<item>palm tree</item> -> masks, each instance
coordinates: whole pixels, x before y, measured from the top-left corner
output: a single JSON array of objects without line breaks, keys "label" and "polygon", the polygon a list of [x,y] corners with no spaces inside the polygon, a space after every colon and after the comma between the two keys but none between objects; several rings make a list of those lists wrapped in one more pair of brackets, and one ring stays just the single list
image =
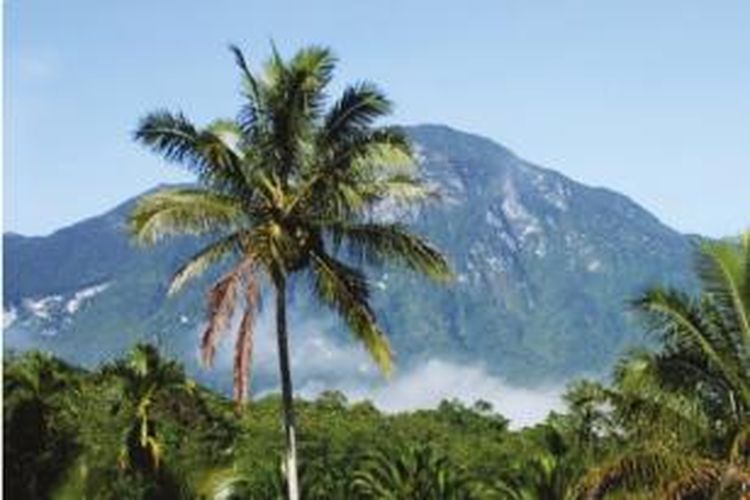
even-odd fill
[{"label": "palm tree", "polygon": [[607,394],[607,399],[614,408],[622,428],[635,444],[631,449],[614,457],[610,462],[592,471],[587,481],[597,486],[589,489],[591,498],[599,498],[616,487],[639,488],[649,486],[671,498],[705,494],[720,498],[750,489],[750,231],[736,241],[708,242],[702,244],[696,258],[696,271],[702,287],[701,296],[693,297],[677,290],[657,287],[646,292],[633,304],[647,319],[651,328],[661,339],[663,347],[658,353],[634,355],[620,366],[616,380],[618,387]]},{"label": "palm tree", "polygon": [[209,320],[201,344],[204,361],[210,365],[219,336],[228,329],[234,310],[242,310],[235,348],[234,376],[235,398],[241,404],[247,390],[253,340],[253,325],[262,289],[268,285],[275,291],[276,321],[286,451],[285,464],[290,499],[298,498],[293,394],[289,363],[286,307],[291,274],[299,274],[308,279],[318,300],[339,314],[355,337],[361,342],[386,374],[392,367],[392,352],[370,304],[370,289],[365,273],[355,265],[395,261],[439,281],[451,275],[446,261],[434,247],[399,223],[386,223],[374,217],[374,210],[384,202],[407,203],[425,199],[431,193],[416,176],[408,140],[398,128],[374,126],[376,121],[390,112],[392,103],[372,84],[366,82],[350,86],[329,106],[326,90],[331,81],[336,60],[328,48],[304,47],[286,62],[275,49],[261,72],[252,72],[239,48],[230,47],[242,74],[244,103],[236,119],[216,121],[201,129],[192,124],[183,114],[160,111],[147,115],[140,123],[134,138],[171,161],[177,162],[198,175],[197,188],[167,188],[142,197],[130,217],[130,227],[137,241],[148,244],[169,236],[185,234],[211,235],[213,240],[175,272],[170,293],[221,260],[232,259],[230,270],[209,290]]},{"label": "palm tree", "polygon": [[177,390],[183,390],[189,393],[193,390],[194,384],[186,378],[182,369],[177,362],[163,360],[154,346],[138,343],[125,358],[103,368],[103,374],[116,376],[121,385],[123,398],[119,408],[125,405],[128,411],[132,411],[132,422],[125,436],[120,454],[120,464],[123,469],[133,468],[151,475],[158,472],[163,451],[157,432],[157,424],[151,416],[151,408],[159,396]]}]

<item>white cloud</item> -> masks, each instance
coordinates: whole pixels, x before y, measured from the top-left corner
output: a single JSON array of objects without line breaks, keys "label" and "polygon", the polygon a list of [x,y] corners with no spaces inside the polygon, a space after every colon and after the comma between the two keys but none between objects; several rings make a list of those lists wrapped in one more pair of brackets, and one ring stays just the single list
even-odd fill
[{"label": "white cloud", "polygon": [[[363,348],[350,339],[334,339],[327,333],[333,325],[332,321],[298,321],[290,321],[290,355],[297,395],[312,399],[325,390],[339,390],[353,401],[368,399],[383,411],[392,412],[434,408],[443,400],[457,399],[469,406],[480,399],[492,403],[495,410],[510,420],[512,427],[517,428],[542,421],[550,411],[562,409],[561,395],[565,386],[524,388],[511,385],[502,379],[491,374],[481,365],[459,364],[435,358],[411,367],[402,366],[389,381],[381,376]],[[262,314],[257,325],[254,358],[253,376],[275,381],[278,371],[273,319],[273,314]],[[227,368],[231,362],[231,341],[225,343],[220,362]],[[275,387],[261,387],[258,395],[279,389]]]},{"label": "white cloud", "polygon": [[339,389],[353,400],[370,399],[380,409],[387,412],[409,411],[418,409],[435,408],[443,400],[457,399],[467,405],[471,405],[478,400],[491,402],[495,410],[510,420],[512,427],[516,428],[541,422],[551,410],[562,410],[562,387],[547,387],[531,389],[515,387],[492,375],[479,365],[462,365],[438,359],[431,359],[398,375],[391,380],[364,385],[351,384],[344,378],[333,387],[320,388],[314,385],[304,385],[301,390],[306,397],[314,396],[323,389]]},{"label": "white cloud", "polygon": [[544,419],[552,409],[561,409],[561,398],[562,388],[546,388],[528,389],[511,386],[501,379],[491,375],[481,366],[459,365],[437,359],[432,359],[375,391],[374,400],[379,407],[390,411],[408,410],[435,406],[445,399],[456,398],[467,404],[471,404],[481,399],[492,403],[495,410],[509,418],[514,426],[520,426],[536,423]]}]

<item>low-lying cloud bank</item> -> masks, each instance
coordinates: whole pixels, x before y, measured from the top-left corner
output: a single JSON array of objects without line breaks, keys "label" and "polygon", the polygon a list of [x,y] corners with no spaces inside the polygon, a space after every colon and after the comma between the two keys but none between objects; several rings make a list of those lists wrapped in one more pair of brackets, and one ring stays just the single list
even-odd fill
[{"label": "low-lying cloud bank", "polygon": [[[349,339],[336,340],[331,334],[333,323],[307,321],[302,324],[293,321],[290,352],[297,394],[307,398],[314,398],[323,391],[336,390],[345,394],[350,401],[370,400],[383,411],[392,412],[434,408],[443,400],[457,399],[469,406],[481,399],[491,403],[495,411],[510,419],[512,427],[516,428],[540,422],[553,410],[561,410],[563,406],[561,399],[564,387],[521,388],[510,385],[500,378],[491,374],[481,365],[458,364],[436,357],[409,367],[402,366],[392,378],[386,380],[381,376],[363,348]],[[277,377],[277,355],[272,323],[264,313],[259,320],[254,351],[254,379],[269,381],[256,388],[261,394],[278,390]],[[228,369],[231,362],[231,342],[226,342],[221,363]]]},{"label": "low-lying cloud bank", "polygon": [[313,397],[323,391],[332,389],[339,390],[355,401],[366,399],[371,400],[381,410],[389,412],[405,411],[437,407],[441,401],[456,399],[467,405],[471,405],[480,399],[491,403],[495,411],[510,419],[512,427],[517,428],[540,422],[553,410],[562,410],[561,396],[563,389],[550,387],[535,389],[528,389],[511,386],[502,380],[489,374],[480,366],[461,365],[438,359],[431,359],[389,380],[362,385],[353,385],[344,380],[331,386],[325,387],[314,382],[309,382],[301,387],[300,393],[306,397]]}]

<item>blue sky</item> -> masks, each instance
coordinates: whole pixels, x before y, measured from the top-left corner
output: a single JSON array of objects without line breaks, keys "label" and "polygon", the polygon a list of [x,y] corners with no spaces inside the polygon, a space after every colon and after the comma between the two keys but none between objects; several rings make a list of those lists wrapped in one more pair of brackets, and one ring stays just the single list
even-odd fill
[{"label": "blue sky", "polygon": [[381,85],[397,103],[396,120],[402,123],[441,123],[494,138],[528,160],[560,171],[584,183],[608,187],[627,194],[677,230],[719,236],[750,227],[750,35],[750,1],[635,0],[604,2],[596,0],[389,1],[197,1],[5,0],[5,107],[4,230],[39,235],[100,212],[158,183],[188,179],[173,166],[165,165],[130,141],[130,135],[140,116],[156,108],[182,109],[198,122],[234,114],[238,101],[238,77],[226,47],[231,41],[244,47],[255,62],[266,57],[272,38],[285,54],[308,42],[330,45],[340,57],[340,81],[371,79]]}]

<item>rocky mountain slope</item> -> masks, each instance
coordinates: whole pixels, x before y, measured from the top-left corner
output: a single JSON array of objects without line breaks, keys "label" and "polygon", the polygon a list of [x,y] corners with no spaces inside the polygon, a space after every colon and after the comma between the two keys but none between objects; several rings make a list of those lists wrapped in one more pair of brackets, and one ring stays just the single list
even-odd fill
[{"label": "rocky mountain slope", "polygon": [[[448,287],[436,287],[410,274],[391,269],[373,270],[371,275],[376,291],[377,306],[403,368],[434,357],[461,363],[482,363],[491,373],[526,383],[565,378],[584,373],[602,373],[625,346],[644,341],[637,322],[626,311],[627,299],[657,280],[690,287],[690,239],[661,224],[655,217],[624,196],[605,189],[584,186],[556,172],[531,165],[496,143],[442,126],[427,125],[407,129],[417,146],[424,175],[441,189],[442,200],[408,212],[384,209],[384,216],[405,219],[430,236],[450,257],[458,279]],[[166,299],[165,292],[169,276],[198,243],[186,238],[149,250],[130,245],[123,227],[132,199],[109,212],[40,238],[4,234],[4,338],[6,348],[44,347],[75,361],[90,365],[115,355],[140,338],[158,343],[164,350],[185,360],[191,370],[197,370],[196,354],[197,338],[204,312],[203,291],[210,277],[192,286],[177,298]],[[305,358],[333,356],[341,347],[349,348],[338,324],[312,307],[301,286],[294,302],[293,341],[307,349]],[[330,368],[325,376],[336,377],[336,369]]]}]

